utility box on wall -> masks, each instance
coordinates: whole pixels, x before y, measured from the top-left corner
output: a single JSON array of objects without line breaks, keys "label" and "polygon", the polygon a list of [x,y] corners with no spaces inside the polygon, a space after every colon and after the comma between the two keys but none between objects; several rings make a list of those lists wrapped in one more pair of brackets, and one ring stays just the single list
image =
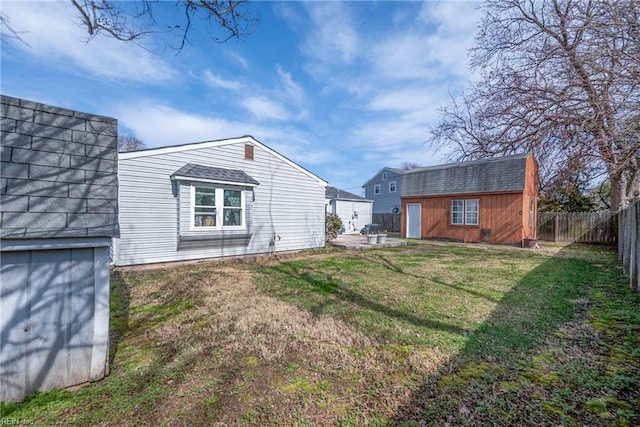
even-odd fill
[{"label": "utility box on wall", "polygon": [[0,190],[1,238],[0,247],[0,400],[4,402],[20,401],[37,391],[66,387],[102,378],[108,371],[109,321],[109,248],[111,237],[118,237],[117,121],[111,118],[64,109],[12,97],[0,96],[2,133],[1,145]]}]

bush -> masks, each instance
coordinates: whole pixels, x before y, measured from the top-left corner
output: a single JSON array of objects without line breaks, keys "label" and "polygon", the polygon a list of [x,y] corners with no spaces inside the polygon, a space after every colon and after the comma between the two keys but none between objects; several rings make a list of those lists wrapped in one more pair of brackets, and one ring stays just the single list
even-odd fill
[{"label": "bush", "polygon": [[327,213],[325,222],[326,238],[328,240],[335,239],[337,236],[339,231],[342,229],[343,225],[341,218],[337,215],[332,213]]}]

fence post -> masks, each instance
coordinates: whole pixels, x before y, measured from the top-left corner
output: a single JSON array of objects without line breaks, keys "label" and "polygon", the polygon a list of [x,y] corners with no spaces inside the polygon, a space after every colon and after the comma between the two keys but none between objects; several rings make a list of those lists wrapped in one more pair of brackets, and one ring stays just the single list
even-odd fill
[{"label": "fence post", "polygon": [[633,206],[632,219],[632,237],[633,235],[631,246],[632,254],[630,255],[632,266],[630,270],[630,286],[633,291],[637,292],[640,290],[638,286],[638,281],[640,273],[640,234],[639,230],[640,222],[640,201],[636,201],[631,205]]},{"label": "fence post", "polygon": [[553,242],[557,242],[558,241],[559,225],[559,219],[557,214],[555,214],[553,218]]}]

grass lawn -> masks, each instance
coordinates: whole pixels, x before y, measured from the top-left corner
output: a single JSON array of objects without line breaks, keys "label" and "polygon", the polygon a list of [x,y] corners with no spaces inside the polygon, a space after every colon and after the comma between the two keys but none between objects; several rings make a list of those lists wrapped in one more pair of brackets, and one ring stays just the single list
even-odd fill
[{"label": "grass lawn", "polygon": [[238,263],[198,264],[151,272],[114,271],[112,278],[111,347],[111,372],[108,378],[77,390],[40,393],[23,403],[0,405],[0,419],[22,420],[36,424],[121,425],[485,425],[640,425],[640,297],[629,292],[614,253],[599,247],[546,245],[540,251],[509,247],[448,244],[413,240],[406,247],[349,252],[330,250],[252,264]]}]

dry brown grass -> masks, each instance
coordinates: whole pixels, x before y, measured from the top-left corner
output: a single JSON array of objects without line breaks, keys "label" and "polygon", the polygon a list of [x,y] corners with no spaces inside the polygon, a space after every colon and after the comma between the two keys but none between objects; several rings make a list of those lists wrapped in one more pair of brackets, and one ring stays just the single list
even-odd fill
[{"label": "dry brown grass", "polygon": [[[315,425],[334,425],[351,416],[362,421],[373,415],[391,417],[397,408],[407,403],[411,395],[411,384],[417,384],[420,378],[436,372],[448,359],[447,355],[437,350],[397,346],[379,342],[353,326],[329,315],[315,314],[259,292],[251,270],[245,266],[220,264],[180,267],[157,273],[159,280],[140,280],[146,273],[126,273],[122,276],[130,285],[131,307],[148,307],[160,303],[169,304],[187,299],[193,302],[193,308],[177,314],[156,326],[146,310],[130,316],[129,325],[138,325],[138,331],[130,330],[121,344],[126,347],[143,338],[149,348],[162,349],[143,356],[131,354],[131,360],[119,359],[120,364],[136,363],[141,371],[154,369],[154,364],[163,363],[166,371],[183,373],[165,380],[171,391],[157,406],[154,422],[169,419],[196,422],[215,422],[223,424],[294,424],[304,420]],[[352,408],[361,408],[353,415]]]}]

